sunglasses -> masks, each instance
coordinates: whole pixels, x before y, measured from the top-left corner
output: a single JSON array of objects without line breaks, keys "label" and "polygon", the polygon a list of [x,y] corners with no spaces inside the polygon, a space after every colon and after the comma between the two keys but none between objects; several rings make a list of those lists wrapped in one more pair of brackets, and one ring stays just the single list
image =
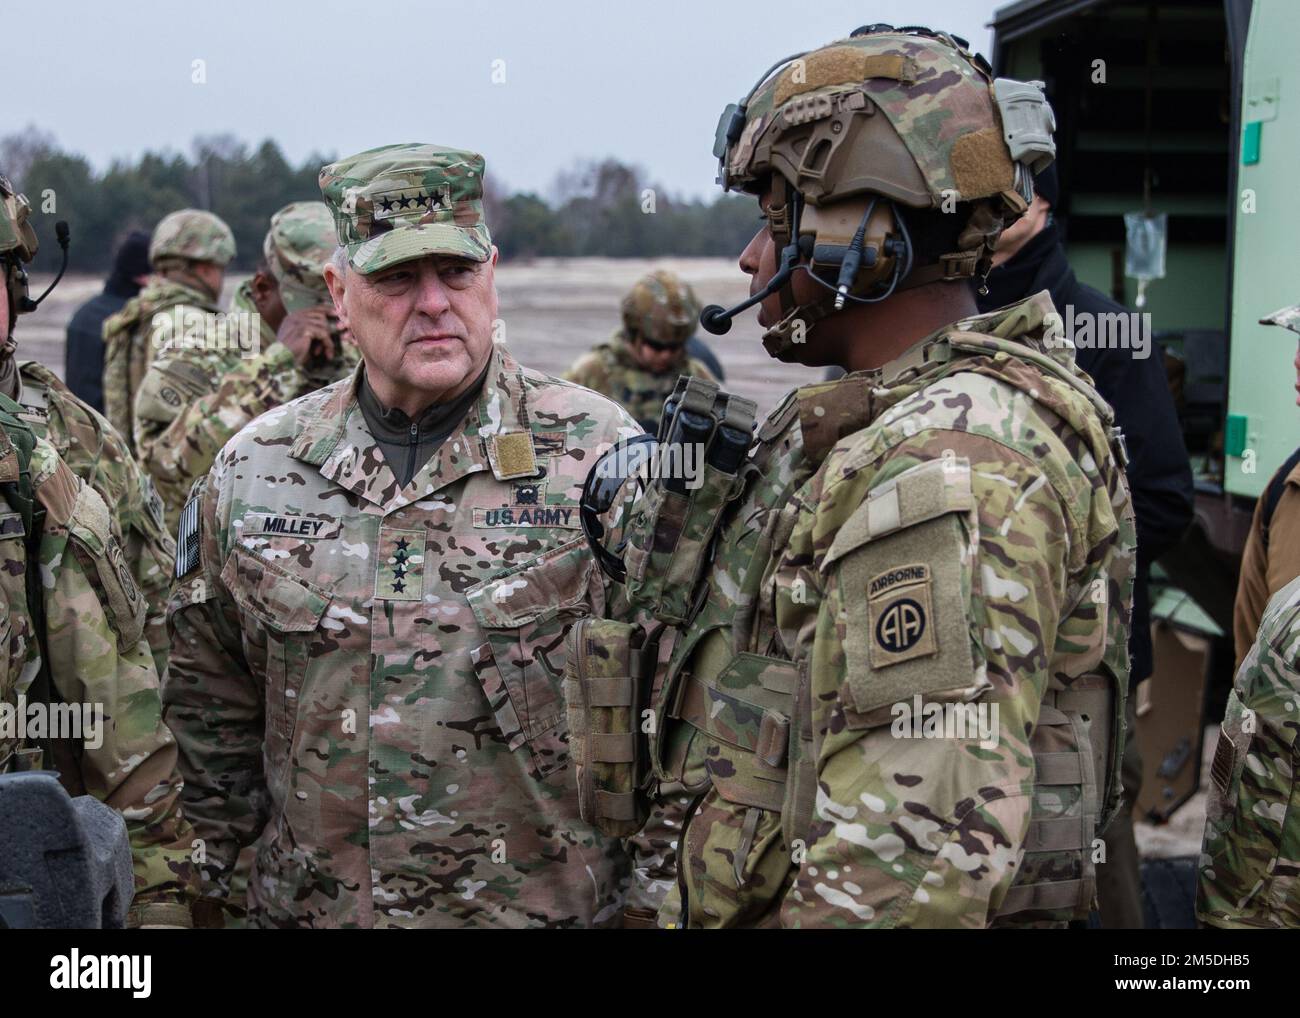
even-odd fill
[{"label": "sunglasses", "polygon": [[655,352],[675,351],[683,349],[685,344],[657,341],[643,336],[638,341]]}]

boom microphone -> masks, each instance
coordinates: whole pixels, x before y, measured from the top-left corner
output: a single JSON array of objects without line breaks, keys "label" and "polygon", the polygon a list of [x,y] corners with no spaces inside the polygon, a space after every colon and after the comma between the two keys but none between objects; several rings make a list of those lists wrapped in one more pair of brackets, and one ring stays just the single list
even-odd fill
[{"label": "boom microphone", "polygon": [[700,313],[700,325],[713,335],[724,335],[730,330],[733,317],[763,300],[785,284],[798,266],[798,261],[805,248],[811,247],[813,237],[805,236],[783,248],[780,268],[764,288],[744,301],[728,309],[716,304],[706,306]]},{"label": "boom microphone", "polygon": [[56,223],[56,239],[61,249],[62,259],[60,267],[56,276],[43,293],[36,299],[24,298],[18,311],[25,313],[35,311],[62,279],[68,265],[70,232],[67,222],[61,220]]}]

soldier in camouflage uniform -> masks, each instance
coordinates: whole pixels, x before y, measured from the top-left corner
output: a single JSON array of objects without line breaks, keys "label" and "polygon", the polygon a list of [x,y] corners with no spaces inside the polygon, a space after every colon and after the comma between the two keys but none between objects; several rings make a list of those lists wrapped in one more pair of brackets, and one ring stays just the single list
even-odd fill
[{"label": "soldier in camouflage uniform", "polygon": [[772,355],[810,365],[841,364],[845,378],[796,390],[765,420],[712,531],[694,522],[720,500],[714,483],[687,500],[653,485],[628,527],[627,596],[679,630],[677,646],[656,694],[649,754],[657,779],[680,781],[694,796],[680,842],[678,882],[660,914],[660,925],[954,927],[1082,921],[1093,904],[1098,839],[1117,802],[1135,526],[1110,411],[1075,365],[1046,292],[984,316],[976,312],[970,279],[987,272],[999,230],[1032,198],[1030,168],[1051,158],[1051,114],[1037,86],[992,81],[986,64],[944,33],[874,26],[773,69],[720,123],[717,144],[724,186],[758,194],[767,223],[742,255]]},{"label": "soldier in camouflage uniform", "polygon": [[[133,450],[137,451],[135,400],[153,360],[167,349],[186,349],[213,345],[212,316],[216,314],[226,267],[235,256],[235,240],[228,226],[218,217],[206,211],[187,209],[169,214],[154,229],[148,254],[154,273],[139,294],[103,323],[105,349],[103,383],[105,415]],[[169,387],[166,393],[179,402],[178,389]]]},{"label": "soldier in camouflage uniform", "polygon": [[482,213],[483,159],[476,154],[426,145],[394,145],[325,166],[319,178],[342,244],[326,274],[341,322],[351,330],[364,361],[354,376],[264,414],[228,442],[182,512],[176,589],[169,619],[174,635],[166,689],[167,717],[180,743],[187,809],[207,847],[206,892],[221,898],[240,847],[261,836],[249,885],[250,922],[264,926],[598,926],[618,924],[626,900],[654,907],[663,894],[663,831],[630,843],[603,836],[577,817],[561,687],[565,630],[576,615],[604,607],[607,592],[578,526],[577,494],[592,458],[637,427],[606,398],[524,368],[490,338],[496,313],[495,254]]},{"label": "soldier in camouflage uniform", "polygon": [[[174,413],[169,424],[140,441],[139,454],[161,493],[172,526],[195,479],[209,471],[218,450],[243,427],[262,413],[350,374],[357,362],[354,346],[339,333],[322,272],[336,245],[332,215],[322,202],[299,202],[288,205],[273,216],[265,241],[263,262],[254,276],[237,287],[228,310],[237,320],[258,324],[260,355],[239,360],[210,391],[175,408],[168,402],[143,396],[137,404],[143,419],[160,422]],[[168,390],[166,361],[148,376],[141,391],[160,396]],[[186,397],[198,389],[184,389]]]},{"label": "soldier in camouflage uniform", "polygon": [[[34,434],[20,405],[0,394],[0,771],[54,768],[70,795],[90,794],[123,813],[132,847],[136,891],[128,925],[190,926],[190,905],[198,885],[190,857],[192,832],[179,811],[181,780],[176,764],[176,743],[162,720],[158,678],[144,633],[146,606],[125,559],[113,518],[103,498],[71,470],[50,443]],[[27,222],[27,202],[0,177],[0,256],[4,278],[0,293],[0,347],[9,343],[18,312],[30,309],[23,265],[37,252],[36,236]],[[33,708],[68,722],[72,711],[81,715],[82,731],[32,731]],[[97,708],[103,712],[103,720],[86,729]],[[17,725],[19,714],[27,719],[25,733]]]},{"label": "soldier in camouflage uniform", "polygon": [[1300,761],[1296,746],[1300,697],[1300,580],[1299,576],[1276,593],[1267,604],[1254,644],[1238,671],[1229,698],[1213,762],[1198,886],[1197,915],[1202,923],[1221,928],[1300,927],[1300,829],[1294,807],[1300,806],[1295,777]]},{"label": "soldier in camouflage uniform", "polygon": [[609,339],[578,359],[562,377],[600,393],[620,403],[648,433],[656,431],[663,404],[681,375],[716,380],[702,362],[687,354],[687,344],[695,329],[699,306],[692,288],[671,271],[659,270],[640,279],[622,301],[623,326]]},{"label": "soldier in camouflage uniform", "polygon": [[[148,605],[146,633],[159,675],[165,666],[167,642],[165,610],[173,567],[174,545],[162,518],[161,503],[146,474],[142,472],[125,443],[108,421],[73,393],[51,370],[34,361],[18,361],[12,332],[0,347],[0,392],[23,407],[21,417],[39,437],[49,441],[72,471],[101,495],[111,510],[114,533],[121,544],[128,566]],[[5,206],[4,219],[17,227],[7,227],[0,251],[16,250],[29,210],[19,197],[6,190],[0,200]]]}]

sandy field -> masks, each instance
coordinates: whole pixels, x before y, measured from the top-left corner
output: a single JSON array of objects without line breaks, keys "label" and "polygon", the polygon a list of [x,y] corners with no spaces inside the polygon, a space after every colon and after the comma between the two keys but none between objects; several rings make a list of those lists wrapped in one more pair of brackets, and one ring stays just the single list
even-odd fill
[{"label": "sandy field", "polygon": [[[498,267],[501,318],[505,321],[506,342],[523,364],[557,375],[587,349],[606,338],[619,325],[619,300],[639,277],[658,267],[671,268],[693,284],[702,303],[728,306],[748,296],[748,281],[733,261],[724,259],[546,259]],[[705,338],[725,366],[727,387],[757,400],[761,415],[773,408],[789,388],[819,379],[822,371],[773,361],[763,351],[753,309],[740,315],[726,336]],[[33,357],[63,375],[66,324],[76,307],[99,291],[103,281],[94,277],[68,276],[35,314],[21,317],[17,331],[20,356]],[[1203,791],[1181,808],[1169,824],[1158,827],[1143,823],[1136,825],[1139,848],[1148,858],[1198,854],[1206,810]],[[1202,784],[1208,786],[1208,768],[1217,736],[1217,727],[1207,732]],[[32,293],[37,296],[48,283],[49,277],[33,277]],[[243,276],[228,280],[227,296]]]},{"label": "sandy field", "polygon": [[[608,337],[620,323],[619,301],[640,276],[661,266],[676,271],[693,285],[702,304],[717,303],[728,306],[748,297],[748,280],[733,261],[725,259],[546,259],[500,266],[496,272],[506,344],[523,364],[558,375],[582,353]],[[773,361],[763,350],[754,309],[740,315],[727,336],[703,336],[725,366],[727,386],[758,401],[761,415],[773,408],[788,389],[820,378],[820,371]],[[77,307],[100,290],[103,281],[95,277],[66,277],[37,312],[21,319],[17,332],[23,356],[32,357],[63,374],[66,323]],[[33,275],[32,294],[39,295],[50,279]],[[227,297],[243,277],[228,280]]]}]

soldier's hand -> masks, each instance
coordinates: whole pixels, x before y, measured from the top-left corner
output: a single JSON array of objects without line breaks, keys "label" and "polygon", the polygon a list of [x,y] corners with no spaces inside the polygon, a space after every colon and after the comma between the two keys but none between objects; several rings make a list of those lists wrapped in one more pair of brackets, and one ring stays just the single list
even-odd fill
[{"label": "soldier's hand", "polygon": [[277,339],[291,352],[299,368],[308,368],[314,365],[332,361],[340,352],[336,338],[339,334],[339,326],[333,310],[319,306],[293,312],[287,315],[277,331]]}]

